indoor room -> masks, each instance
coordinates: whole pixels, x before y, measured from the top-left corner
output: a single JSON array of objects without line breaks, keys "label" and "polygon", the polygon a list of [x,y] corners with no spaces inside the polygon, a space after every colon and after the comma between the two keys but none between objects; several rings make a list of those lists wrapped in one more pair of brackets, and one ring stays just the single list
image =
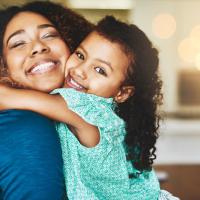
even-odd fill
[{"label": "indoor room", "polygon": [[[80,14],[93,23],[97,23],[101,18],[107,15],[112,15],[125,22],[137,25],[148,37],[159,52],[159,73],[163,83],[162,91],[163,95],[163,104],[159,107],[158,112],[161,116],[161,120],[159,130],[159,137],[156,144],[156,158],[153,166],[162,188],[168,191],[182,200],[200,200],[200,189],[199,191],[200,180],[198,175],[200,172],[200,14],[199,10],[200,6],[200,0],[52,0],[52,2],[59,3],[68,7]],[[20,5],[31,1],[25,0],[1,0],[0,5],[1,8],[12,5]]]}]

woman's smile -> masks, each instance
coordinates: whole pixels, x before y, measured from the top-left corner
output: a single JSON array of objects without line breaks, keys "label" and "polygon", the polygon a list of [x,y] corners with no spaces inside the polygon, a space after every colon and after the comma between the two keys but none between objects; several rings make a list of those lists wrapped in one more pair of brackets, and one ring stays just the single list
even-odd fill
[{"label": "woman's smile", "polygon": [[69,48],[65,43],[56,29],[50,21],[44,17],[38,14],[30,12],[21,12],[11,19],[7,26],[4,37],[3,48],[4,61],[7,66],[10,76],[14,82],[21,83],[24,87],[42,91],[46,92],[50,92],[54,89],[62,86],[64,81],[64,74],[66,62],[70,54]]},{"label": "woman's smile", "polygon": [[47,73],[51,71],[55,70],[55,68],[59,67],[60,62],[58,61],[53,60],[49,59],[47,60],[42,60],[34,64],[27,72],[27,74],[29,74],[34,75]]}]

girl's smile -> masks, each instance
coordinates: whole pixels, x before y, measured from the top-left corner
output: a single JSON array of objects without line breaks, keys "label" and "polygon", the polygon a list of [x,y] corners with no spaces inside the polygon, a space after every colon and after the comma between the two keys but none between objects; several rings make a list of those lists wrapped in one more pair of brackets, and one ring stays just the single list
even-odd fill
[{"label": "girl's smile", "polygon": [[115,97],[120,91],[122,84],[125,80],[129,62],[127,55],[122,51],[119,45],[108,40],[96,32],[92,32],[80,45],[70,57],[67,62],[66,67],[66,72],[67,76],[65,84],[65,87],[71,87],[77,90],[93,94],[104,97]]},{"label": "girl's smile", "polygon": [[65,83],[66,87],[70,87],[75,89],[79,91],[84,91],[82,92],[86,91],[86,88],[78,82],[75,80],[69,75],[68,75],[65,81]]}]

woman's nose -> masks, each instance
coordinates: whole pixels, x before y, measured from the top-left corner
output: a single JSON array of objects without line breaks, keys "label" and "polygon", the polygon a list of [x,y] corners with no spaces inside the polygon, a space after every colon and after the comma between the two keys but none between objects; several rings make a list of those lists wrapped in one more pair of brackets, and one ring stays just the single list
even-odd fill
[{"label": "woman's nose", "polygon": [[32,48],[31,52],[31,56],[35,56],[35,55],[49,52],[50,48],[45,44],[41,41],[35,41]]}]

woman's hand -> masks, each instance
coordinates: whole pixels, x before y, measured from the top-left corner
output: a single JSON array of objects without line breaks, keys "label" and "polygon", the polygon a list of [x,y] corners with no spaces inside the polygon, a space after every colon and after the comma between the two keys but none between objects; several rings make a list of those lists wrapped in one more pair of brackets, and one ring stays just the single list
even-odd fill
[{"label": "woman's hand", "polygon": [[12,88],[9,87],[5,85],[0,83],[0,110],[3,110],[11,108],[9,106],[9,100],[10,102],[9,98],[9,94],[11,93]]},{"label": "woman's hand", "polygon": [[0,77],[0,84],[3,84],[10,87],[15,88],[21,88],[25,89],[26,88],[22,85],[16,82],[14,82],[11,78],[7,77]]}]

